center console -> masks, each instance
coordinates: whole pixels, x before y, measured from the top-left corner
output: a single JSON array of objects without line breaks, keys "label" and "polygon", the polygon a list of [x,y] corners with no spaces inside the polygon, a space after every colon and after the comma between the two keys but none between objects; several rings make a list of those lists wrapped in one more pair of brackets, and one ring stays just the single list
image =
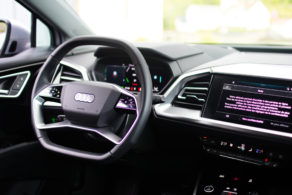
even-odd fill
[{"label": "center console", "polygon": [[[234,124],[243,128],[250,129],[254,127],[264,130],[271,130],[277,133],[292,133],[292,82],[270,79],[219,74],[213,74],[211,83],[207,100],[200,117],[223,122],[227,124]],[[240,139],[240,135],[236,138],[229,136],[222,137],[213,135],[204,135],[199,137],[204,151],[215,159],[213,164],[217,164],[219,160],[215,156],[223,157],[222,159],[230,159],[246,163],[244,167],[239,166],[238,170],[232,161],[226,161],[224,166],[213,166],[207,167],[198,180],[194,194],[197,195],[205,195],[209,194],[216,195],[236,195],[240,194],[249,195],[269,194],[269,187],[267,183],[270,181],[279,179],[281,178],[269,178],[271,170],[266,168],[278,168],[285,163],[289,156],[285,151],[277,148],[277,144],[264,144],[264,142],[247,139]],[[263,171],[258,170],[246,167],[256,165],[256,167],[262,167]],[[270,186],[275,186],[276,181],[272,181]],[[278,189],[271,194],[278,194]],[[233,168],[228,169],[228,165]]]},{"label": "center console", "polygon": [[[284,132],[291,133],[292,117],[292,82],[258,78],[226,75],[215,75],[213,77],[211,86],[207,101],[202,113],[202,117],[236,124],[246,128],[253,127],[258,127],[262,129],[272,130],[276,132]],[[281,152],[277,151],[274,147],[257,144],[244,140],[223,139],[212,137],[202,136],[201,141],[206,152],[223,157],[237,160],[253,164],[271,167],[278,167],[281,163],[285,155]]]},{"label": "center console", "polygon": [[255,195],[266,194],[266,191],[261,182],[261,177],[255,174],[245,174],[240,171],[233,172],[227,169],[221,169],[215,170],[216,169],[205,170],[205,172],[200,177],[196,185],[194,195],[209,195],[207,194],[214,195]]}]

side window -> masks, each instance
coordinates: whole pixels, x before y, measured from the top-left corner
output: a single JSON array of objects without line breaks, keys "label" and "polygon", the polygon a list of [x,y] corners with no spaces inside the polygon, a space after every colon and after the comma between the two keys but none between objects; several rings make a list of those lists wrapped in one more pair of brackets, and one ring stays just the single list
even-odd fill
[{"label": "side window", "polygon": [[51,34],[49,29],[43,22],[38,19],[37,18],[36,25],[36,47],[47,47],[51,46]]},{"label": "side window", "polygon": [[0,0],[0,19],[5,19],[22,26],[24,28],[30,33],[31,33],[31,22],[32,14],[25,8],[21,5],[15,1],[11,0]]},{"label": "side window", "polygon": [[[3,56],[12,56],[23,51],[32,47],[50,47],[52,44],[52,39],[51,32],[47,25],[40,20],[27,9],[15,0],[0,0],[0,20],[9,21],[10,25],[16,27],[13,29],[22,29],[22,31],[10,31],[14,33],[14,34],[10,36],[15,38],[9,42],[3,53]],[[4,42],[4,38],[0,36],[0,44],[2,47],[2,42]],[[18,36],[19,34],[25,36],[25,38]],[[20,38],[18,40],[14,40],[14,39]]]}]

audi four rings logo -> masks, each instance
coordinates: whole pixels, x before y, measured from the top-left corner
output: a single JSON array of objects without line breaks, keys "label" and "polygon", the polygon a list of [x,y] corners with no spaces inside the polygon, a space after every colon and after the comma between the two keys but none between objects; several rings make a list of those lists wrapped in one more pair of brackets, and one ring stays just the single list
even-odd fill
[{"label": "audi four rings logo", "polygon": [[92,103],[93,102],[95,98],[94,95],[90,94],[82,93],[76,93],[74,99],[77,101],[89,103]]}]

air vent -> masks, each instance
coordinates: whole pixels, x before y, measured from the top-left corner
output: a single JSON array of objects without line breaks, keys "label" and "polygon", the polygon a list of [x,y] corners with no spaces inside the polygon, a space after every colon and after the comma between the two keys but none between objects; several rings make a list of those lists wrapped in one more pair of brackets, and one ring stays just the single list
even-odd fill
[{"label": "air vent", "polygon": [[55,84],[63,83],[68,82],[84,80],[82,73],[77,69],[73,67],[65,65],[66,64],[60,64],[57,69],[56,73],[55,74],[52,82]]},{"label": "air vent", "polygon": [[173,102],[173,104],[182,107],[191,108],[201,110],[206,102],[210,84],[211,76],[212,75],[208,75],[193,80],[189,82],[187,82],[183,88],[177,96]]}]

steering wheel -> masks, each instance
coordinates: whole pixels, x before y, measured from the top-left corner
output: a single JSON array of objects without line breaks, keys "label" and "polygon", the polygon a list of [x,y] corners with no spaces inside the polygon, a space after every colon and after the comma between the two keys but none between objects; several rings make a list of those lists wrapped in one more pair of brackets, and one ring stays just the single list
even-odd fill
[{"label": "steering wheel", "polygon": [[[31,100],[32,121],[35,132],[41,144],[47,149],[60,153],[76,157],[94,160],[106,160],[115,159],[119,157],[129,150],[132,145],[137,141],[147,122],[151,111],[152,101],[152,81],[148,66],[141,52],[133,45],[129,42],[110,38],[90,36],[83,36],[68,40],[55,49],[46,61],[40,70],[34,84]],[[61,61],[67,53],[76,47],[87,45],[98,45],[114,47],[124,51],[129,57],[136,68],[136,73],[141,85],[141,92],[135,94],[128,91],[119,86],[114,84],[96,81],[80,81],[57,84],[51,84],[52,75]],[[113,145],[108,151],[100,153],[78,149],[62,144],[61,140],[56,143],[50,139],[49,133],[55,131],[61,130],[65,128],[85,132],[89,132],[103,137]],[[62,110],[63,114],[61,119],[52,123],[45,121],[44,108],[50,100],[51,106],[55,106]],[[129,115],[133,116],[130,124],[124,125],[125,119],[125,115]],[[122,133],[117,133],[117,129],[121,128],[122,125],[124,129]],[[66,142],[66,135],[62,138]]]}]

